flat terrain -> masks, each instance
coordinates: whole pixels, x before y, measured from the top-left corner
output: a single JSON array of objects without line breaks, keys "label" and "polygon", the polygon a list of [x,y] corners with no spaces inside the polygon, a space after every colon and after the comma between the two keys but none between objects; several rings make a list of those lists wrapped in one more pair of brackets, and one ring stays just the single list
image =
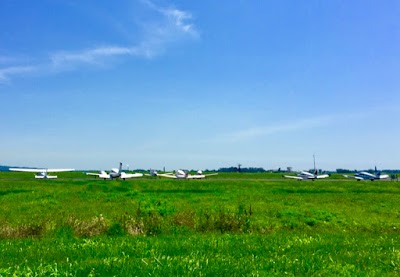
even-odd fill
[{"label": "flat terrain", "polygon": [[96,180],[78,172],[57,174],[60,179],[52,180],[35,180],[32,173],[0,173],[0,276],[24,275],[101,276],[149,276],[181,276],[220,275],[224,276],[281,275],[347,275],[391,276],[400,274],[400,183],[387,181],[367,181],[343,180],[336,176],[332,179],[311,181],[284,180],[280,174],[221,174],[206,180],[176,180],[149,178],[124,181]]}]

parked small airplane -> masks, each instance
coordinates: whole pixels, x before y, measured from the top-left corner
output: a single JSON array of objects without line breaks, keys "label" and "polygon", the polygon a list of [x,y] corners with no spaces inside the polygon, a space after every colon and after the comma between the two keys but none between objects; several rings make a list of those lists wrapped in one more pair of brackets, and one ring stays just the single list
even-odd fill
[{"label": "parked small airplane", "polygon": [[63,172],[74,171],[74,169],[42,169],[24,168],[11,168],[8,170],[12,171],[25,172],[32,172],[39,173],[34,177],[37,179],[55,179],[58,177],[54,175],[48,175],[48,173],[55,172]]},{"label": "parked small airplane", "polygon": [[357,173],[354,175],[343,175],[344,177],[349,178],[353,178],[357,180],[357,181],[366,180],[372,180],[370,181],[379,180],[388,179],[390,175],[384,174],[382,176],[381,171],[377,171],[376,165],[375,168],[375,174],[370,173],[365,171]]},{"label": "parked small airplane", "polygon": [[119,168],[112,168],[109,174],[108,173],[104,171],[100,171],[100,173],[86,173],[86,175],[92,175],[97,176],[105,180],[108,179],[114,179],[119,178],[125,180],[130,178],[134,178],[141,177],[144,175],[141,173],[135,173],[131,174],[123,172],[122,171],[122,164],[120,161]]},{"label": "parked small airplane", "polygon": [[159,176],[159,172],[158,174],[157,170],[150,169],[149,172],[149,174],[145,174],[145,176],[148,176],[155,177]]},{"label": "parked small airplane", "polygon": [[162,174],[155,172],[155,174],[157,174],[152,176],[157,176],[169,178],[178,179],[203,179],[209,176],[218,175],[218,173],[208,174],[203,174],[203,172],[201,170],[197,171],[197,173],[193,175],[190,174],[186,171],[182,170],[178,170],[174,173],[166,173]]},{"label": "parked small airplane", "polygon": [[313,174],[309,172],[305,171],[300,172],[297,176],[294,176],[284,175],[285,178],[289,178],[296,179],[301,181],[302,180],[312,180],[319,179],[328,178],[329,176],[328,174],[318,175],[318,171],[317,170],[313,172],[315,173]]},{"label": "parked small airplane", "polygon": [[316,179],[320,179],[327,178],[330,176],[327,174],[318,175],[318,170],[316,169],[315,162],[315,155],[313,155],[314,163],[314,168],[313,173],[312,173],[305,171],[300,172],[297,176],[283,175],[283,177],[287,178],[296,179],[300,181],[303,180],[310,180],[314,181]]}]

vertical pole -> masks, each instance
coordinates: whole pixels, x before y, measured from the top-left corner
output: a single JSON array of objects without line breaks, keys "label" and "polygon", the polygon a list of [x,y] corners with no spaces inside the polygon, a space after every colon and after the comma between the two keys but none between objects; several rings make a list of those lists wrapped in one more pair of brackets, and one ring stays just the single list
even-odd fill
[{"label": "vertical pole", "polygon": [[314,168],[314,174],[316,170],[315,159],[315,154],[313,154]]}]

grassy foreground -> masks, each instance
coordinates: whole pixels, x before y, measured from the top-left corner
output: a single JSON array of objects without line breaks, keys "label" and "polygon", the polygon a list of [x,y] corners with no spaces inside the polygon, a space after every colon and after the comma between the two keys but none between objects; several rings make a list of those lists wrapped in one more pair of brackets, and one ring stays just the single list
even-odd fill
[{"label": "grassy foreground", "polygon": [[14,175],[3,173],[0,178],[0,276],[24,275],[41,276],[86,276],[175,275],[179,276],[220,275],[225,276],[260,275],[352,275],[387,276],[400,274],[400,243],[398,239],[400,224],[400,184],[396,182],[358,182],[350,180],[325,180],[302,182],[292,180],[258,179],[253,175],[236,179],[234,175],[209,180],[176,180],[142,179],[127,181],[109,181],[84,179],[35,180],[27,178],[6,179]]}]

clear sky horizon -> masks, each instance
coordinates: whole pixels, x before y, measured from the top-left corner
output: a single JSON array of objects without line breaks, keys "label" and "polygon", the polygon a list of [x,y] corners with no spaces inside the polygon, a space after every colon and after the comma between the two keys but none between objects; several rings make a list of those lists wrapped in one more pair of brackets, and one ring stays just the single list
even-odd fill
[{"label": "clear sky horizon", "polygon": [[400,168],[399,126],[400,112],[400,1],[316,1],[180,1],[132,0],[110,1],[50,0],[36,1],[6,0],[0,2],[0,86],[1,108],[0,164],[19,166],[48,167],[63,167],[81,169],[107,169],[117,166],[120,161],[131,168],[202,169],[216,169],[240,164],[244,167],[284,168],[290,166],[297,170],[312,168],[314,153],[318,168],[329,170],[337,169]]}]

